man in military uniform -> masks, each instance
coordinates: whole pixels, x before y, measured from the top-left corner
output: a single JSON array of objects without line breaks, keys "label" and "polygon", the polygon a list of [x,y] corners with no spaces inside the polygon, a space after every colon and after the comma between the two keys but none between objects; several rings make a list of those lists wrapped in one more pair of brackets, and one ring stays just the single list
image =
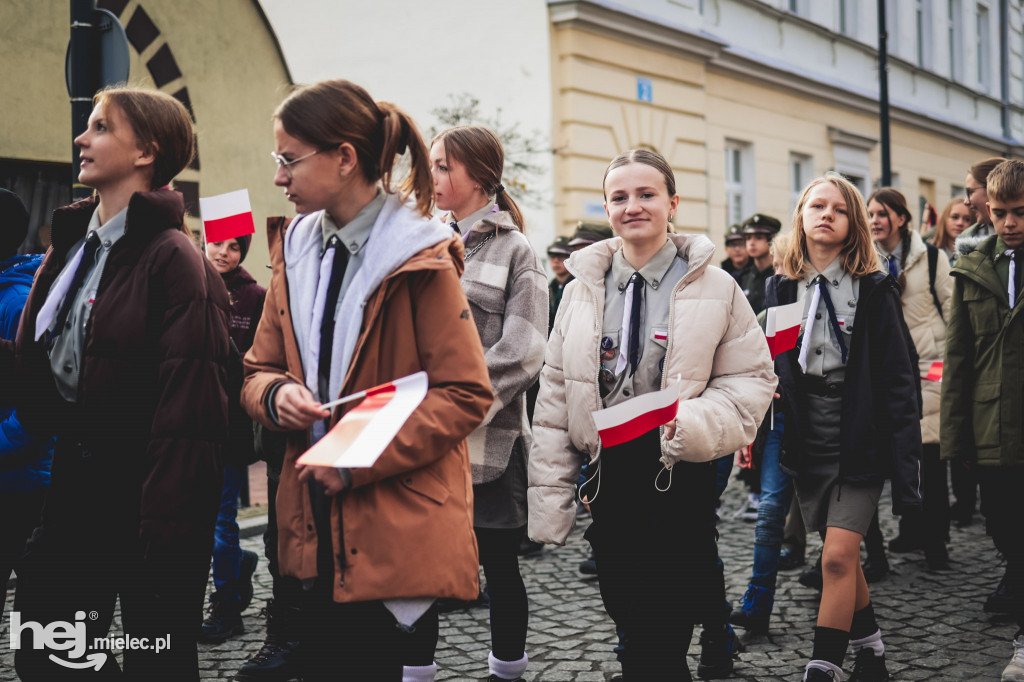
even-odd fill
[{"label": "man in military uniform", "polygon": [[745,239],[741,224],[734,224],[727,229],[725,236],[725,248],[728,257],[721,262],[721,268],[733,276],[739,282],[750,263],[750,258],[746,250]]},{"label": "man in military uniform", "polygon": [[553,324],[562,296],[565,286],[574,278],[565,267],[564,262],[574,250],[569,246],[570,236],[558,236],[547,248],[547,253],[551,270],[554,276],[549,282],[549,333]]},{"label": "man in military uniform", "polygon": [[738,281],[755,313],[762,312],[765,302],[765,287],[767,279],[774,274],[770,245],[773,238],[781,228],[781,222],[775,218],[757,213],[742,223],[742,233],[745,238],[746,250],[751,260],[750,265]]}]

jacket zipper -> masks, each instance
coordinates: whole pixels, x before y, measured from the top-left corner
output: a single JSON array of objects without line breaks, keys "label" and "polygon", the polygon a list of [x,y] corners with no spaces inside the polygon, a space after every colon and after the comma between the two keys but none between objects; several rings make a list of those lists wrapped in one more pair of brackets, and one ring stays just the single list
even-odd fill
[{"label": "jacket zipper", "polygon": [[[284,305],[289,312],[289,319],[292,319],[290,313],[290,287],[287,276],[287,265],[285,259],[285,247],[286,229],[288,225],[283,218],[275,228],[280,231],[281,259],[284,285]],[[339,587],[345,587],[345,569],[347,565],[345,551],[345,544],[343,520],[341,502],[338,501],[339,530],[338,535],[339,551],[336,555],[339,567]],[[293,341],[297,350],[300,348],[295,330],[294,319],[289,326],[293,337]],[[307,485],[306,490],[310,510],[312,513],[312,499]],[[287,370],[284,374],[294,380],[297,379]],[[296,382],[305,387],[305,380]],[[315,517],[313,521],[314,529],[316,525]],[[300,352],[300,363],[302,358]]]}]

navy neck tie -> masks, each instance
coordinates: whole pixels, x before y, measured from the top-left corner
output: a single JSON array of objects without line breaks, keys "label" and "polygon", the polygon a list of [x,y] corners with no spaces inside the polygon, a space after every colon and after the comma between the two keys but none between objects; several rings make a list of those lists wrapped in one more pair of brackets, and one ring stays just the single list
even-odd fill
[{"label": "navy neck tie", "polygon": [[889,273],[894,279],[898,278],[899,274],[898,267],[896,263],[896,259],[894,255],[893,255],[888,258],[888,265]]},{"label": "navy neck tie", "polygon": [[845,344],[843,333],[838,321],[834,306],[829,294],[825,278],[820,275],[816,278],[819,289],[821,298],[825,302],[830,324],[836,337],[841,353],[842,362],[845,365],[848,355],[848,350]]},{"label": "navy neck tie", "polygon": [[452,229],[458,234],[460,235],[462,234],[457,222],[453,220],[449,223],[449,224]]},{"label": "navy neck tie", "polygon": [[632,305],[630,319],[630,332],[628,354],[630,366],[630,377],[635,374],[640,358],[640,336],[641,308],[645,282],[644,278],[637,271],[633,276]]},{"label": "navy neck tie", "polygon": [[54,324],[51,331],[47,334],[46,345],[51,348],[57,337],[64,331],[71,308],[86,276],[95,264],[95,253],[101,242],[98,235],[94,230],[89,235],[83,247],[82,257],[73,275],[71,282],[61,306],[55,317]]},{"label": "navy neck tie", "polygon": [[330,401],[336,397],[329,395],[329,386],[330,372],[335,326],[335,313],[342,283],[347,267],[348,251],[335,235],[329,242],[328,249],[334,248],[335,252],[323,313],[320,332],[320,347],[318,367],[318,385],[322,401]]}]

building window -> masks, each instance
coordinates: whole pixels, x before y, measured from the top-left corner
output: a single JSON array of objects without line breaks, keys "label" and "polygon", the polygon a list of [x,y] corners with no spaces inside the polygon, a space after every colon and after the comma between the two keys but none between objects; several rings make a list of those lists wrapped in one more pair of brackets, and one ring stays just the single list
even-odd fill
[{"label": "building window", "polygon": [[788,0],[787,5],[788,11],[794,14],[806,16],[808,12],[807,0]]},{"label": "building window", "polygon": [[857,0],[838,0],[837,14],[838,16],[838,27],[839,33],[852,37],[856,37],[857,33],[857,13],[858,5]]},{"label": "building window", "polygon": [[954,80],[963,80],[963,42],[961,32],[961,0],[947,0],[947,24],[946,28],[949,57],[949,68],[950,78]]},{"label": "building window", "polygon": [[930,13],[931,2],[924,0],[915,0],[916,5],[915,10],[917,49],[917,63],[920,68],[930,68],[932,58],[931,53],[932,49],[931,40],[931,11]]},{"label": "building window", "polygon": [[790,188],[791,192],[790,209],[795,210],[801,195],[804,188],[813,178],[813,161],[811,156],[797,153],[790,153],[789,167],[790,173]]},{"label": "building window", "polygon": [[990,58],[989,10],[984,4],[978,3],[976,13],[976,47],[977,77],[978,83],[982,90],[989,92],[991,84],[990,78]]},{"label": "building window", "polygon": [[739,223],[749,215],[753,213],[754,199],[754,186],[752,154],[752,149],[749,143],[731,140],[727,140],[725,147],[725,184],[727,219],[727,224]]}]

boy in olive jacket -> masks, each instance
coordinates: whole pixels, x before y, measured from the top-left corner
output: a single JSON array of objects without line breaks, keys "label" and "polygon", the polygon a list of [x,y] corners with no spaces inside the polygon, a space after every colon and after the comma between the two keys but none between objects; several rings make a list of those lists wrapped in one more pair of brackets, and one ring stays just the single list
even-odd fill
[{"label": "boy in olive jacket", "polygon": [[[951,273],[955,279],[947,337],[941,404],[941,448],[943,457],[963,459],[976,469],[981,488],[982,512],[996,548],[1007,560],[1006,572],[996,591],[986,600],[984,611],[1013,615],[1024,628],[1024,534],[1020,529],[1021,506],[1018,498],[1024,488],[1024,346],[1024,301],[1022,281],[1024,274],[1024,162],[1013,160],[1000,163],[987,177],[988,211],[997,232],[960,257]],[[1015,656],[1004,673],[1003,680],[1024,679],[1024,629],[1015,635]]]}]

